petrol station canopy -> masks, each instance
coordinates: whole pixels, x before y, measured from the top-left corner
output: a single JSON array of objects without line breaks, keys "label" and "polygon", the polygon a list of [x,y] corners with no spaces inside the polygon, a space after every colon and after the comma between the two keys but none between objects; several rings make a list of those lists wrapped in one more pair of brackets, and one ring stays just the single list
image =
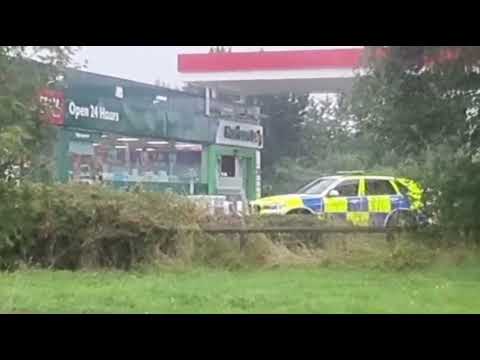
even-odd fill
[{"label": "petrol station canopy", "polygon": [[179,54],[178,59],[178,71],[183,81],[194,85],[216,89],[223,92],[245,96],[252,96],[266,94],[278,94],[295,92],[302,93],[329,93],[348,92],[352,85],[355,75],[360,68],[363,52],[363,48],[353,48],[349,49],[286,51],[230,52],[195,54]]}]

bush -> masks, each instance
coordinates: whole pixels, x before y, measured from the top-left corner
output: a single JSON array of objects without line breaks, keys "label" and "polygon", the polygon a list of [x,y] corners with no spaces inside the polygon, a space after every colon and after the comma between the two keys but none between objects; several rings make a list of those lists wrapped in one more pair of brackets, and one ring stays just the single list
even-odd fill
[{"label": "bush", "polygon": [[186,198],[167,193],[125,193],[94,186],[76,185],[65,185],[51,186],[25,183],[17,186],[0,182],[0,270],[13,270],[23,265],[57,269],[109,268],[126,269],[153,264],[177,265],[204,265],[234,269],[242,267],[299,264],[344,264],[379,267],[387,269],[408,269],[428,265],[437,255],[436,248],[458,246],[455,235],[448,235],[455,240],[448,241],[438,233],[426,234],[413,240],[400,239],[388,246],[383,235],[299,234],[249,234],[242,248],[239,235],[208,235],[201,231],[200,225],[215,224],[258,226],[317,226],[322,223],[317,217],[301,215],[236,218],[210,218]]},{"label": "bush", "polygon": [[425,267],[433,263],[436,254],[435,250],[420,243],[412,241],[407,239],[403,239],[395,244],[394,247],[385,260],[383,266],[388,269],[399,270],[408,270]]},{"label": "bush", "polygon": [[135,264],[164,256],[173,256],[179,258],[188,258],[192,256],[192,232],[181,230],[182,226],[195,227],[201,217],[199,210],[189,201],[173,194],[159,193],[123,193],[93,186],[75,185],[50,186],[33,184],[25,184],[14,186],[2,183],[0,187],[0,222],[0,269],[13,269],[21,262],[40,266],[64,269],[78,269],[86,264],[103,267],[128,268]]},{"label": "bush", "polygon": [[[212,218],[185,198],[171,193],[134,192],[126,193],[95,186],[77,185],[48,185],[23,183],[19,186],[0,183],[0,270],[12,270],[24,265],[46,268],[75,270],[83,268],[112,268],[125,269],[157,263],[196,264],[229,268],[276,263],[286,260],[301,261],[295,253],[306,249],[302,244],[311,240],[309,235],[276,235],[250,234],[244,248],[240,247],[240,236],[235,234],[210,236],[201,231],[200,225],[214,224],[239,225],[243,220],[234,217]],[[299,216],[277,217],[251,217],[245,219],[246,225],[268,226],[294,224],[300,225],[318,225],[318,219],[310,216]]]}]

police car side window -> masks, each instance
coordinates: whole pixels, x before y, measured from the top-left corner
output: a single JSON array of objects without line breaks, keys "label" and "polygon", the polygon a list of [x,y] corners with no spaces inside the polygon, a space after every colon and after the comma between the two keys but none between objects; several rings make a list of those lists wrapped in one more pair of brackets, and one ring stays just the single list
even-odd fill
[{"label": "police car side window", "polygon": [[409,191],[410,192],[408,188],[402,184],[397,181],[396,184],[396,185],[401,193],[405,196],[409,195]]},{"label": "police car side window", "polygon": [[367,178],[366,183],[366,195],[368,196],[383,195],[395,195],[397,194],[391,183],[387,180],[368,180]]},{"label": "police car side window", "polygon": [[339,196],[342,197],[349,197],[358,196],[358,192],[359,180],[346,180],[341,183],[334,188],[339,192]]}]

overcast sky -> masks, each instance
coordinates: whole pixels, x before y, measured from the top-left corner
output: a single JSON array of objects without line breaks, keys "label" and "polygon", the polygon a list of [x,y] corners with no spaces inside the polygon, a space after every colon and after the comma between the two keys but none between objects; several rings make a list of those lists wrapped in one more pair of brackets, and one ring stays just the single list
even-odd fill
[{"label": "overcast sky", "polygon": [[[177,71],[177,55],[181,53],[207,53],[211,46],[84,46],[77,55],[75,61],[82,63],[86,60],[88,61],[87,71],[129,79],[152,84],[157,80],[162,81],[177,86],[181,85]],[[259,51],[262,47],[265,51],[278,50],[325,49],[330,48],[351,48],[356,46],[339,46],[335,47],[329,46],[312,46],[308,47],[296,46],[233,46],[231,51]]]}]

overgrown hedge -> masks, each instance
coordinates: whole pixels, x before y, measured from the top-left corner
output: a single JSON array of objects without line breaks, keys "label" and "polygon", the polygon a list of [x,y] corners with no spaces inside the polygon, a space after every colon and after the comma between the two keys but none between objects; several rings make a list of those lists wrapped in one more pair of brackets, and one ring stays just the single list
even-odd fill
[{"label": "overgrown hedge", "polygon": [[[178,196],[166,193],[123,193],[93,186],[75,185],[48,186],[37,184],[25,184],[14,186],[2,183],[0,187],[0,269],[10,269],[21,263],[32,265],[62,269],[77,269],[88,265],[124,268],[162,256],[188,256],[188,242],[194,234],[177,230],[183,225],[191,228],[197,226],[202,215],[193,204]],[[164,227],[172,229],[165,231]]]},{"label": "overgrown hedge", "polygon": [[[203,211],[183,197],[168,193],[136,192],[126,193],[94,186],[76,185],[47,185],[23,183],[19,186],[0,182],[0,270],[14,270],[21,265],[70,270],[97,268],[129,269],[154,263],[171,264],[195,264],[233,268],[253,265],[270,266],[294,264],[306,264],[355,263],[369,266],[378,265],[401,269],[423,265],[437,257],[436,252],[441,243],[435,234],[427,239],[416,238],[396,245],[385,242],[383,235],[364,235],[272,234],[267,236],[262,234],[250,234],[244,247],[240,250],[240,235],[208,235],[201,231],[201,226],[214,224],[237,225],[244,223],[251,226],[277,226],[294,224],[298,226],[318,226],[319,220],[312,216],[296,216],[248,217],[243,220],[235,217],[211,218]],[[456,247],[459,241],[455,238]]]},{"label": "overgrown hedge", "polygon": [[[211,217],[184,197],[169,193],[137,192],[126,193],[96,186],[74,185],[50,185],[25,183],[18,186],[0,182],[0,270],[16,269],[21,264],[46,268],[73,270],[92,267],[129,269],[133,266],[155,262],[179,261],[209,265],[234,267],[238,265],[265,263],[281,257],[290,256],[286,248],[277,245],[287,242],[294,247],[299,244],[299,235],[272,235],[268,237],[258,234],[250,234],[248,244],[240,251],[240,236],[234,234],[210,236],[201,231],[200,225],[239,225],[243,220],[233,217]],[[292,221],[298,225],[319,225],[316,217],[279,217],[245,218],[247,225],[267,226],[272,225],[291,225]]]},{"label": "overgrown hedge", "polygon": [[[209,217],[206,213],[183,197],[170,193],[136,192],[126,193],[96,186],[74,185],[51,185],[25,183],[18,186],[0,182],[0,270],[14,269],[21,264],[58,269],[76,269],[94,267],[129,269],[133,266],[158,261],[175,261],[198,262],[203,265],[222,265],[234,266],[239,263],[263,262],[277,250],[273,248],[275,244],[299,241],[299,235],[248,235],[249,241],[244,251],[240,251],[240,237],[236,235],[207,235],[201,231],[200,225],[239,225],[243,221],[234,217]],[[280,217],[245,218],[247,225],[267,226],[272,225],[319,225],[316,217]],[[314,241],[319,236],[301,235]]]}]

